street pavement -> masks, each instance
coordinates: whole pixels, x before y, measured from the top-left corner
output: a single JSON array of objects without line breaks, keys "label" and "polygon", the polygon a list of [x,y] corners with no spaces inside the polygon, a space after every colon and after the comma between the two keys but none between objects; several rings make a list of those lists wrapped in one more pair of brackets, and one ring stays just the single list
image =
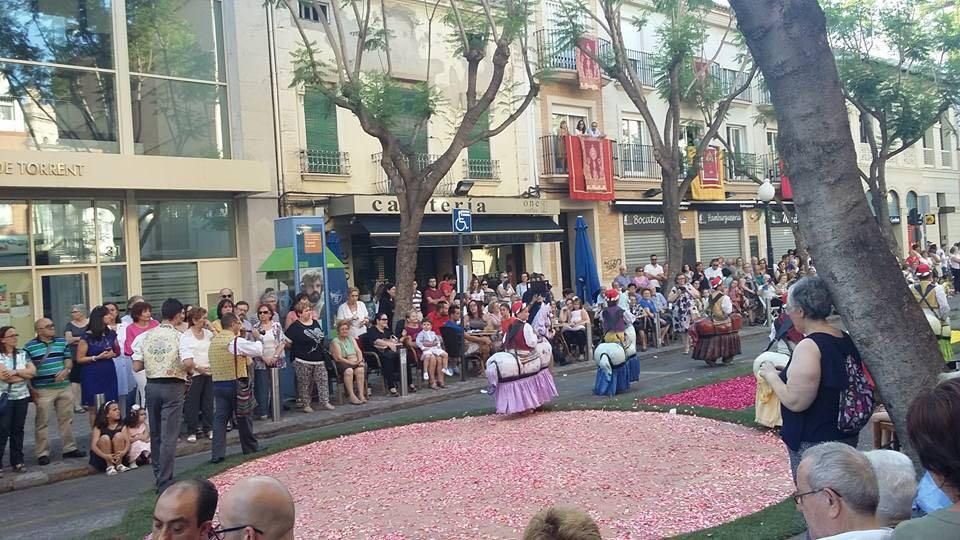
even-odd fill
[{"label": "street pavement", "polygon": [[[0,529],[0,539],[29,537],[33,540],[78,538],[98,529],[118,524],[126,510],[125,501],[131,500],[153,486],[153,478],[149,466],[112,477],[99,474],[13,491],[0,495],[0,508],[4,509],[3,525]],[[652,349],[641,355],[641,380],[630,387],[633,394],[646,394],[714,375],[725,368],[707,369],[703,362],[694,361],[675,347],[662,352]],[[481,382],[476,378],[458,390],[453,384],[446,392],[460,392],[465,394],[451,399],[391,411],[362,418],[346,419],[336,424],[336,429],[362,427],[373,422],[413,417],[447,416],[464,412],[492,408],[492,398],[480,392]],[[602,403],[605,399],[592,395],[595,371],[587,362],[559,371],[555,380],[560,394],[559,403]],[[743,338],[743,354],[735,359],[734,364],[751,364],[754,357],[766,346],[767,338],[763,333],[745,334]],[[207,461],[210,457],[208,451],[178,457],[176,467],[177,476]],[[294,433],[283,432],[271,438],[261,438],[268,446],[310,433],[320,437],[332,427],[328,425]],[[422,389],[415,399],[436,399],[440,393]],[[269,427],[270,422],[258,422],[254,427],[259,432]],[[302,420],[304,414],[288,413],[289,421]],[[228,448],[228,455],[239,453],[239,447],[235,443]],[[78,415],[78,424],[84,423]],[[357,414],[358,407],[350,411]]]}]

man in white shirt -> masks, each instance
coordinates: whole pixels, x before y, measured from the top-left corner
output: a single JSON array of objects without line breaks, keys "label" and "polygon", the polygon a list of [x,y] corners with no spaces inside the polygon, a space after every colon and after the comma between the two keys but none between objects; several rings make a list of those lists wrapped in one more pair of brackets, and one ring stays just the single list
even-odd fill
[{"label": "man in white shirt", "polygon": [[879,488],[876,475],[868,459],[860,452],[847,444],[838,442],[829,442],[814,446],[806,450],[797,470],[796,479],[797,492],[793,497],[808,526],[808,533],[811,539],[848,540],[885,540],[892,537],[892,529],[882,527],[875,514],[879,503]]},{"label": "man in white shirt", "polygon": [[598,124],[599,123],[595,121],[591,123],[590,128],[586,131],[586,135],[590,137],[595,137],[597,138],[604,137],[603,133],[599,129]]},{"label": "man in white shirt", "polygon": [[650,263],[646,265],[643,270],[644,274],[649,281],[651,286],[655,288],[657,292],[661,291],[662,283],[666,281],[664,269],[661,265],[658,264],[658,256],[654,254],[650,256]]},{"label": "man in white shirt", "polygon": [[709,267],[704,270],[704,274],[708,281],[712,281],[716,277],[723,278],[722,269],[720,264],[720,260],[715,258],[710,261]]}]

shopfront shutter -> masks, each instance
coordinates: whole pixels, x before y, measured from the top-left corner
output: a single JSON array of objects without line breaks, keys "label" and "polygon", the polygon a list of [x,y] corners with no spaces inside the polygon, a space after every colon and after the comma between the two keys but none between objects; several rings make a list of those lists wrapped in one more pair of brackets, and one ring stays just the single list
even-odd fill
[{"label": "shopfront shutter", "polygon": [[699,237],[701,261],[706,265],[711,259],[721,257],[732,261],[739,257],[744,257],[741,240],[741,229],[729,228],[717,229],[701,228],[699,232]]},{"label": "shopfront shutter", "polygon": [[789,250],[795,249],[796,244],[792,229],[788,226],[773,226],[771,229],[771,242],[773,249],[774,260],[771,264],[775,265]]},{"label": "shopfront shutter", "polygon": [[184,304],[199,305],[198,263],[165,263],[163,264],[145,264],[141,266],[142,293],[144,297],[153,307],[154,314],[159,314],[160,307],[167,298],[175,298]]},{"label": "shopfront shutter", "polygon": [[662,231],[632,231],[626,230],[624,233],[625,265],[628,271],[628,275],[631,275],[635,268],[639,266],[642,267],[650,262],[650,256],[654,254],[658,255],[660,260],[666,260],[666,240]]},{"label": "shopfront shutter", "polygon": [[318,90],[307,88],[304,95],[304,114],[307,149],[312,150],[335,151],[339,150],[336,114],[336,106],[323,94]]}]

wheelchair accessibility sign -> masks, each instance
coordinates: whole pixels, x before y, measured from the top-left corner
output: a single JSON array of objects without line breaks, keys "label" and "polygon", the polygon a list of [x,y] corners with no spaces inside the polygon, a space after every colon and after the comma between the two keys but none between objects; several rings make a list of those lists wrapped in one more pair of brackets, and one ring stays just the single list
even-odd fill
[{"label": "wheelchair accessibility sign", "polygon": [[459,208],[454,208],[452,212],[452,232],[458,234],[472,234],[472,215],[470,210]]}]

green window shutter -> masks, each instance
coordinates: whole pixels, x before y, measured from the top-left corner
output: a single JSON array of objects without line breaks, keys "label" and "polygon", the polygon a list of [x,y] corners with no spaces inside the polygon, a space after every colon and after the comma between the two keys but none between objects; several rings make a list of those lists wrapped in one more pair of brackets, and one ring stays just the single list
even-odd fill
[{"label": "green window shutter", "polygon": [[304,95],[304,112],[307,150],[339,151],[336,115],[336,106],[330,99],[318,90],[307,88]]},{"label": "green window shutter", "polygon": [[[491,178],[493,175],[490,162],[491,158],[490,138],[479,141],[468,148],[467,154],[468,160],[468,171],[470,178]],[[489,130],[489,111],[485,111],[478,120],[470,134],[471,138],[485,131]]]},{"label": "green window shutter", "polygon": [[424,125],[417,134],[415,141],[413,138],[419,118],[412,111],[417,109],[417,91],[413,89],[401,88],[397,89],[399,95],[400,113],[396,115],[393,127],[395,133],[402,144],[416,154],[428,154],[429,125]]}]

